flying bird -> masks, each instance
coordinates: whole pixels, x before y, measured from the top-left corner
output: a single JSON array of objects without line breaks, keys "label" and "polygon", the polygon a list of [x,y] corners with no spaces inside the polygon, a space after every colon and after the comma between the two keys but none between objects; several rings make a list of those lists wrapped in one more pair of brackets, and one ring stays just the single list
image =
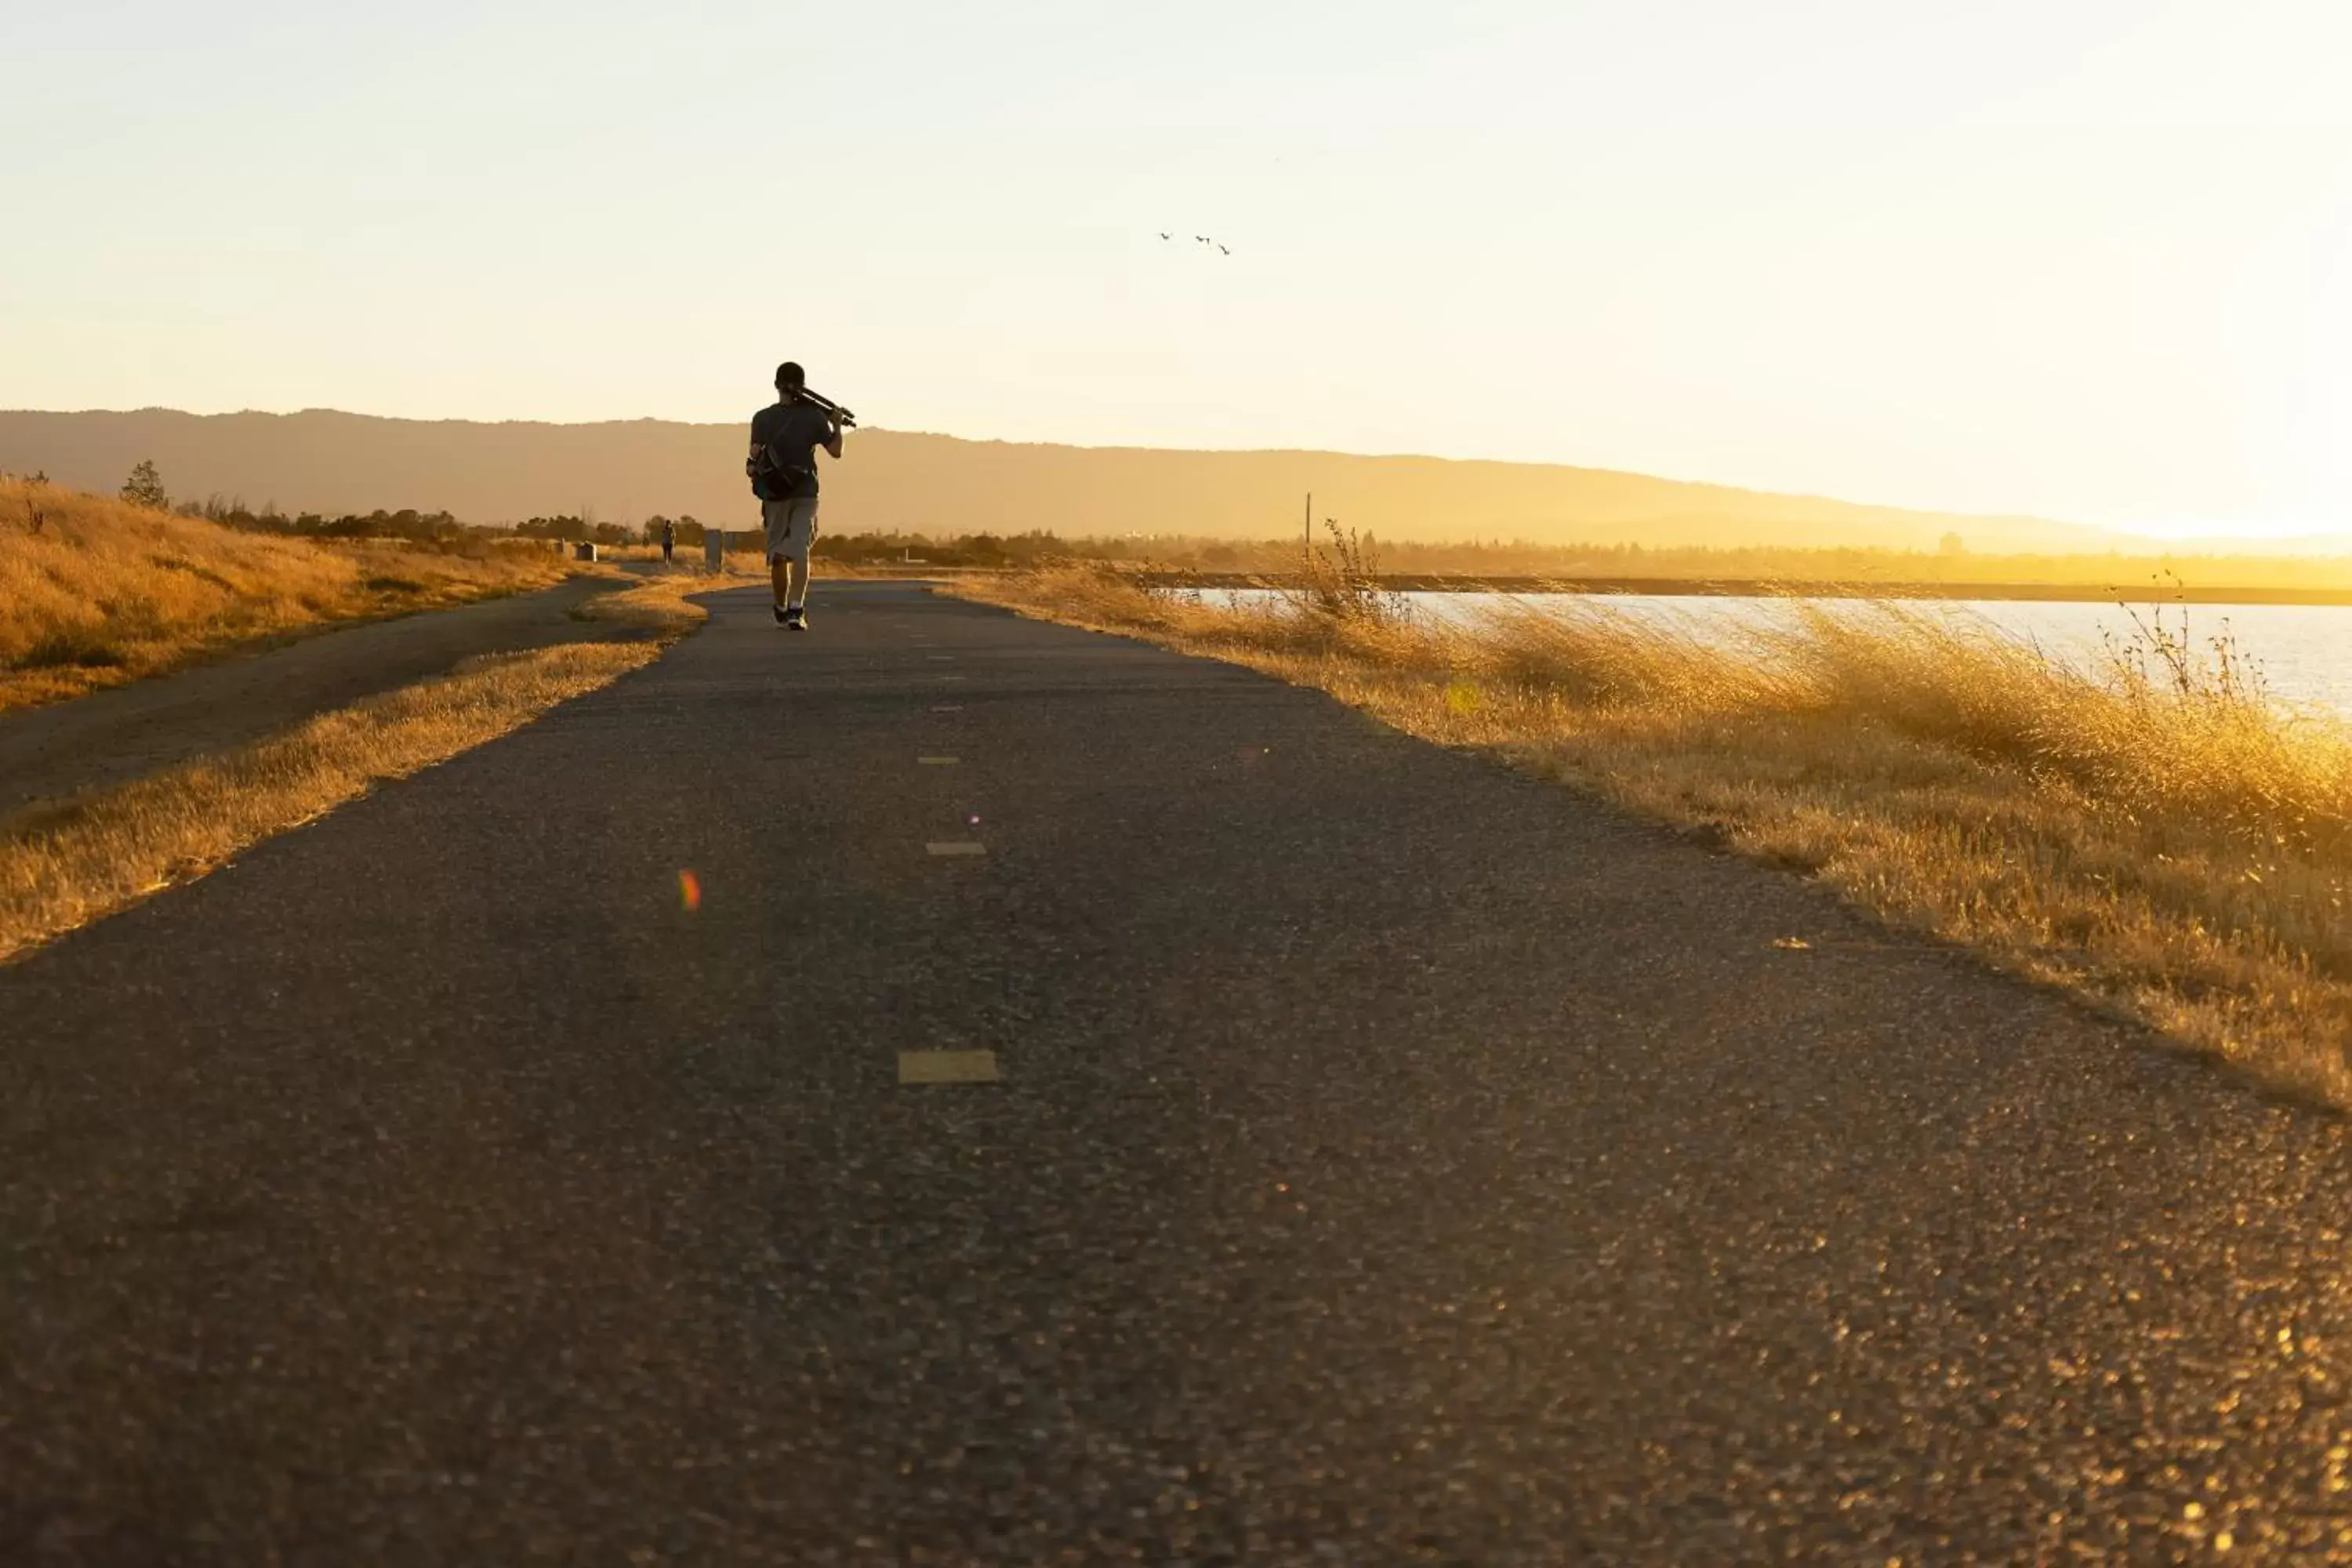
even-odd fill
[{"label": "flying bird", "polygon": [[1231,253],[1229,249],[1220,243],[1217,247],[1222,254],[1229,256]]},{"label": "flying bird", "polygon": [[1172,235],[1166,232],[1161,232],[1159,237],[1165,241],[1172,238]]}]

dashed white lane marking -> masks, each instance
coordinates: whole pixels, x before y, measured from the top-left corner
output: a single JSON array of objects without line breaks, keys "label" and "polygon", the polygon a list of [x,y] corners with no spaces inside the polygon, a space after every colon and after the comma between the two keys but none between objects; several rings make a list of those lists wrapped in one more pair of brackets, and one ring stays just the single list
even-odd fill
[{"label": "dashed white lane marking", "polygon": [[930,710],[934,712],[954,712],[962,710],[962,704],[933,704]]},{"label": "dashed white lane marking", "polygon": [[1001,1081],[994,1053],[989,1050],[934,1050],[930,1051],[903,1051],[898,1054],[898,1080],[901,1085],[987,1083]]},{"label": "dashed white lane marking", "polygon": [[927,655],[928,660],[933,662],[952,662],[954,656],[942,654]]},{"label": "dashed white lane marking", "polygon": [[933,857],[978,857],[985,854],[985,847],[982,843],[974,841],[930,841],[926,844],[927,852]]},{"label": "dashed white lane marking", "polygon": [[957,765],[960,762],[960,758],[952,755],[919,755],[916,760],[919,765],[929,766],[940,766]]},{"label": "dashed white lane marking", "polygon": [[959,674],[943,674],[937,678],[943,681],[961,681],[966,679],[965,676]]}]

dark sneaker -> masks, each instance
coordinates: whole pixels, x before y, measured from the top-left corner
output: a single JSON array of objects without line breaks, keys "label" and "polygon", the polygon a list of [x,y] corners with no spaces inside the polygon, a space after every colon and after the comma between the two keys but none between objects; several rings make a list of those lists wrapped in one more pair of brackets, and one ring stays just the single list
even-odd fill
[{"label": "dark sneaker", "polygon": [[791,629],[805,631],[808,627],[806,613],[804,607],[795,606],[787,611],[786,626]]},{"label": "dark sneaker", "polygon": [[782,605],[775,605],[773,609],[774,620],[781,626],[789,624],[788,613]]}]

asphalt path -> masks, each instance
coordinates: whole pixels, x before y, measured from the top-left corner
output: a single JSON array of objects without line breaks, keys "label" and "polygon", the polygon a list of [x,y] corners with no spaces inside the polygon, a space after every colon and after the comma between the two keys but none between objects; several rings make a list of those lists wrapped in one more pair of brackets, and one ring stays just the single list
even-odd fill
[{"label": "asphalt path", "polygon": [[581,575],[548,588],[299,636],[292,640],[45,706],[0,713],[0,816],[28,805],[136,779],[177,763],[249,742],[324,711],[446,671],[466,658],[630,634],[628,628],[581,620],[573,613],[587,600],[617,588],[612,579]]},{"label": "asphalt path", "polygon": [[[880,584],[821,587],[813,633],[786,634],[746,592],[656,665],[0,972],[0,1561],[119,1563],[1463,1563],[2349,1560],[2345,1129],[1937,947],[1883,934],[1809,886],[1240,670]],[[901,1052],[991,1050],[1001,1082],[904,1086]]]}]

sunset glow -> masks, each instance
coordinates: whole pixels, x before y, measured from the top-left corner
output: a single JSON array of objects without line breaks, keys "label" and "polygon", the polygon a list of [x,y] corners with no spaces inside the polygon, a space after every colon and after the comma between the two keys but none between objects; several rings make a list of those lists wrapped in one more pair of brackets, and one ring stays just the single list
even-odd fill
[{"label": "sunset glow", "polygon": [[419,417],[740,419],[788,352],[881,426],[1024,440],[1411,452],[1576,463],[1925,508],[2025,513],[2171,531],[2269,533],[2352,525],[2352,10],[2315,0],[1930,4],[1479,1],[1448,8],[1204,0],[1180,12],[1076,4],[860,8],[726,2],[670,14],[592,0],[551,28],[540,10],[425,3],[388,12],[120,1],[14,16],[0,138],[38,153],[0,166],[0,201],[38,215],[0,255],[0,407],[345,408]]}]

